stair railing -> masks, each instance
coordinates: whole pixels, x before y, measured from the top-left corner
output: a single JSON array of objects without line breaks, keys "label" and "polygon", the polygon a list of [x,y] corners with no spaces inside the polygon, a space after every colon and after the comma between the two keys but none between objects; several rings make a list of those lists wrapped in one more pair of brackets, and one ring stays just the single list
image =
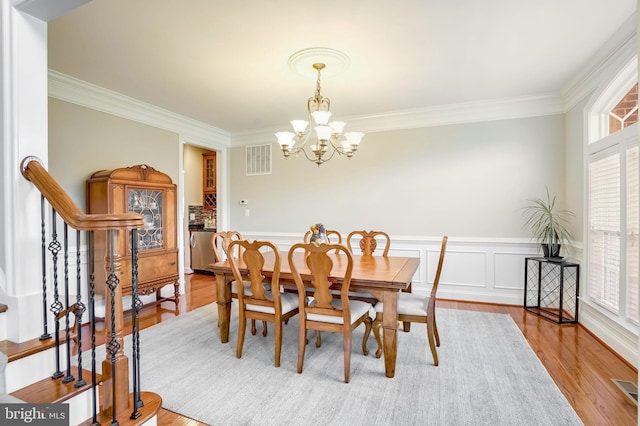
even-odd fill
[{"label": "stair railing", "polygon": [[[82,298],[81,231],[84,231],[87,256],[86,278],[88,287],[89,320],[91,331],[91,364],[93,424],[99,424],[99,412],[105,415],[111,415],[111,424],[118,424],[117,415],[132,408],[130,419],[140,418],[139,408],[144,405],[140,392],[139,311],[142,305],[138,295],[138,246],[137,229],[144,227],[143,217],[138,214],[87,214],[79,209],[70,197],[48,172],[37,157],[26,157],[21,164],[22,175],[41,192],[41,235],[43,314],[43,331],[40,340],[50,339],[47,309],[53,314],[55,346],[55,370],[52,379],[62,379],[64,384],[76,380],[74,386],[81,387],[87,385],[82,376],[82,332],[83,316],[86,310]],[[124,355],[122,289],[115,271],[113,241],[117,232],[131,232],[132,252],[132,301],[133,393],[132,397],[133,407],[129,406],[128,360]],[[107,289],[105,324],[106,357],[102,364],[102,380],[103,386],[102,399],[98,413],[98,395],[96,386],[95,333],[96,329],[95,312],[94,235],[95,231],[107,231],[110,243],[107,252],[109,261],[104,263],[107,274],[107,283],[98,283]],[[76,230],[76,301],[70,306],[71,277],[69,271],[68,227]],[[75,315],[78,375],[77,381],[71,371],[71,342],[70,315]],[[61,332],[66,343],[65,354],[66,373],[61,372]],[[62,253],[64,266],[62,284],[60,283],[58,267],[60,251]],[[47,245],[47,202],[51,207],[49,243]],[[51,288],[47,287],[47,259],[50,262],[52,271]],[[59,215],[63,223],[62,244],[59,240],[57,225]],[[49,306],[47,298],[49,293],[53,293],[53,301]],[[64,330],[59,329],[64,320]],[[64,297],[59,297],[62,290]],[[47,258],[47,250],[51,256]]]}]

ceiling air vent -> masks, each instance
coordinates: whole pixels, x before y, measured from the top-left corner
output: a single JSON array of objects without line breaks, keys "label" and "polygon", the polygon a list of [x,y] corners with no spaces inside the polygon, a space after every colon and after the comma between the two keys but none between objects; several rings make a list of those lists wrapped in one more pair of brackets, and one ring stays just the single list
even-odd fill
[{"label": "ceiling air vent", "polygon": [[618,379],[611,379],[622,391],[636,406],[638,403],[638,389],[637,385],[632,382],[627,381]]},{"label": "ceiling air vent", "polygon": [[247,176],[271,174],[271,144],[264,144],[262,145],[254,145],[246,146],[246,174]]}]

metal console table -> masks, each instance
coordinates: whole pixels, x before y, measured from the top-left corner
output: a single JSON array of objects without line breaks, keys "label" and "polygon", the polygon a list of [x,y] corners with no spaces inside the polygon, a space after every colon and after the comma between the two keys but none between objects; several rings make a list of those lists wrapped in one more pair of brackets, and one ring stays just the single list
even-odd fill
[{"label": "metal console table", "polygon": [[528,311],[560,324],[577,323],[578,319],[579,271],[579,264],[566,261],[561,258],[525,257],[525,281],[524,308]]}]

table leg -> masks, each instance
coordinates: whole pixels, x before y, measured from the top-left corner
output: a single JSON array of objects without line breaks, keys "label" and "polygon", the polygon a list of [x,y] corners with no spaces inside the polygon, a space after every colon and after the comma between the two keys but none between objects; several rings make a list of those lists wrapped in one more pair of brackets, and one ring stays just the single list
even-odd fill
[{"label": "table leg", "polygon": [[398,291],[385,291],[383,295],[383,300],[384,306],[382,323],[383,333],[383,344],[385,368],[386,377],[393,378],[395,374],[395,370],[397,350],[397,329],[398,325],[397,320],[397,309]]},{"label": "table leg", "polygon": [[218,325],[220,333],[220,337],[221,343],[227,343],[229,340],[229,332],[231,309],[231,290],[230,286],[231,278],[224,274],[216,274],[216,286],[217,295],[216,293],[218,308]]}]

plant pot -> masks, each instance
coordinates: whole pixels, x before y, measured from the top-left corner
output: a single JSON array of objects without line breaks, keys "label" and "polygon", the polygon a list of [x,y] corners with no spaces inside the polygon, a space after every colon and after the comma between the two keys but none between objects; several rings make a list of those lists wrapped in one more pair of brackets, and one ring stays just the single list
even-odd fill
[{"label": "plant pot", "polygon": [[541,244],[543,251],[544,257],[547,258],[553,258],[560,257],[560,253],[561,245],[559,244]]}]

